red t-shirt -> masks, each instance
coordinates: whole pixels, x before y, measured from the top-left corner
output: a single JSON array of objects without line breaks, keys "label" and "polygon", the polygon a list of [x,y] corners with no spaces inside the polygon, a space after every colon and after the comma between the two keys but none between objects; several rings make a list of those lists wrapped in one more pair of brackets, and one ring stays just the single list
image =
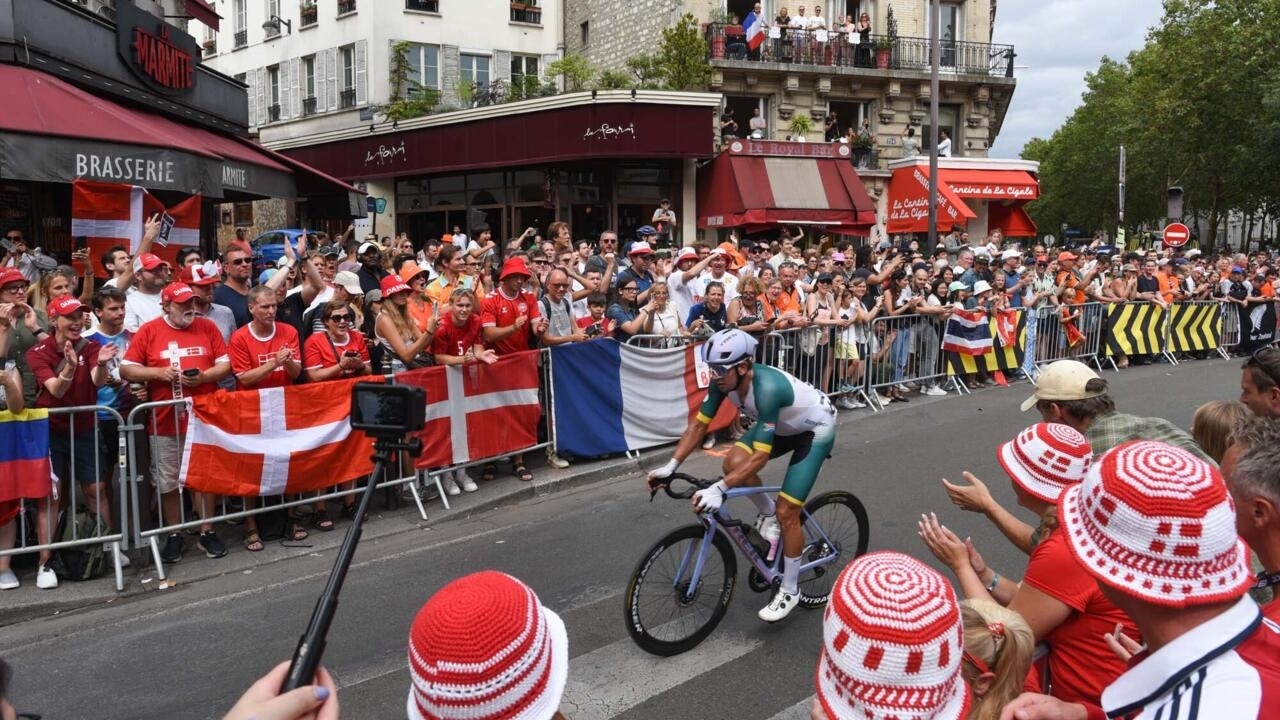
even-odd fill
[{"label": "red t-shirt", "polygon": [[304,369],[308,371],[330,368],[338,364],[341,359],[334,353],[343,354],[348,351],[358,352],[362,361],[366,363],[371,362],[365,338],[359,331],[348,331],[348,337],[344,342],[331,341],[326,332],[317,332],[308,337],[303,350],[303,361]]},{"label": "red t-shirt", "polygon": [[[613,332],[615,323],[608,317],[602,316],[602,318],[598,321],[602,331],[600,337],[610,337]],[[578,318],[576,322],[578,327],[584,330],[597,323],[590,315],[584,317]]]},{"label": "red t-shirt", "polygon": [[1269,603],[1261,607],[1261,609],[1265,617],[1275,622],[1280,623],[1280,598],[1276,598]]},{"label": "red t-shirt", "polygon": [[1102,690],[1126,670],[1126,664],[1113,654],[1102,639],[1104,633],[1113,632],[1117,623],[1123,623],[1125,634],[1132,638],[1140,638],[1140,633],[1130,619],[1103,596],[1094,578],[1084,569],[1071,551],[1064,531],[1056,528],[1031,554],[1023,582],[1070,607],[1074,611],[1066,620],[1041,640],[1049,645],[1048,666],[1052,696],[1068,702],[1084,702],[1099,706]]},{"label": "red t-shirt", "polygon": [[[203,371],[210,369],[216,364],[229,361],[227,349],[217,325],[206,318],[196,317],[188,328],[175,328],[163,316],[141,324],[124,356],[122,363],[162,369],[176,363],[180,371],[195,369]],[[172,406],[157,407],[154,413],[154,431],[172,436],[179,431]],[[174,399],[173,386],[167,381],[149,381],[148,388],[150,401],[162,401]],[[218,390],[217,383],[206,382],[194,387],[180,387],[181,396],[188,397],[210,394]],[[185,416],[181,430],[185,430]]]},{"label": "red t-shirt", "polygon": [[528,350],[533,348],[531,327],[539,316],[539,306],[534,296],[530,293],[522,291],[513,298],[507,298],[500,289],[483,299],[481,317],[483,327],[509,327],[515,324],[517,318],[523,316],[528,320],[523,328],[502,339],[489,344],[499,356]]},{"label": "red t-shirt", "polygon": [[[92,370],[96,366],[101,345],[88,339],[78,353],[78,364],[72,381],[61,399],[54,396],[45,388],[45,383],[56,375],[59,363],[64,359],[62,348],[52,335],[27,350],[26,360],[34,375],[39,390],[34,405],[39,408],[59,408],[96,405],[98,389],[92,381]],[[65,434],[71,430],[71,414],[49,414],[50,429]],[[75,413],[75,428],[78,433],[94,431],[93,411]]]},{"label": "red t-shirt", "polygon": [[275,322],[270,337],[260,338],[252,332],[252,324],[243,326],[234,331],[230,339],[229,352],[232,371],[237,379],[237,389],[257,389],[288,386],[294,383],[288,376],[282,364],[253,386],[247,386],[240,383],[239,376],[270,362],[283,347],[291,347],[295,357],[301,361],[301,350],[297,330],[290,324],[283,322]]},{"label": "red t-shirt", "polygon": [[[459,356],[464,355],[482,342],[482,322],[480,316],[473,313],[462,326],[458,326],[453,320],[452,313],[446,313],[443,317],[431,344],[431,353],[440,355]],[[493,297],[499,295],[495,293]]]}]

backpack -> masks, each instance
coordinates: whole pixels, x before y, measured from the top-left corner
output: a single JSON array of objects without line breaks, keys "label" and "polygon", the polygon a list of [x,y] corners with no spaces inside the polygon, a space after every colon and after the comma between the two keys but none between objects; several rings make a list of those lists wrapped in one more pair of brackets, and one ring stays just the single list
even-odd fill
[{"label": "backpack", "polygon": [[[56,551],[50,563],[50,567],[60,580],[87,581],[101,576],[106,570],[106,556],[102,542],[88,542],[90,543],[61,549]],[[67,542],[98,538],[102,535],[103,524],[85,508],[77,508],[76,513],[62,512],[56,537],[58,542]]]},{"label": "backpack", "polygon": [[[551,317],[551,299],[544,294],[539,300],[539,304],[541,308],[542,315],[550,323]],[[572,306],[567,295],[561,302],[568,317],[571,323],[571,329],[576,331],[576,325],[572,325],[575,320],[572,310]],[[540,347],[547,347],[546,345],[539,342]]]}]

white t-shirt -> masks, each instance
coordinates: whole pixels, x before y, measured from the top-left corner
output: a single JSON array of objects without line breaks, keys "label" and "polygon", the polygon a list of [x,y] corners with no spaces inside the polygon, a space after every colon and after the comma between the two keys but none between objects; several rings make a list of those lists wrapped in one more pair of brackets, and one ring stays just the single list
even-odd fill
[{"label": "white t-shirt", "polygon": [[137,332],[142,324],[163,315],[159,293],[153,294],[148,294],[131,287],[132,292],[128,293],[125,306],[124,328],[130,332]]},{"label": "white t-shirt", "polygon": [[709,268],[691,283],[694,296],[694,302],[702,302],[707,284],[714,281],[723,283],[725,290],[724,304],[727,304],[737,297],[738,293],[737,289],[738,281],[737,277],[727,272],[719,278],[715,278]]},{"label": "white t-shirt", "polygon": [[668,276],[667,281],[669,296],[669,303],[676,311],[682,320],[688,317],[688,313],[695,302],[694,295],[699,279],[696,275],[686,283],[683,279],[683,273],[676,269]]},{"label": "white t-shirt", "polygon": [[469,239],[465,233],[459,233],[452,235],[452,241],[455,246],[457,246],[459,250],[463,251],[467,250],[469,246],[468,243]]},{"label": "white t-shirt", "polygon": [[941,157],[951,157],[951,152],[952,144],[951,140],[948,138],[940,141],[938,145],[938,155]]}]

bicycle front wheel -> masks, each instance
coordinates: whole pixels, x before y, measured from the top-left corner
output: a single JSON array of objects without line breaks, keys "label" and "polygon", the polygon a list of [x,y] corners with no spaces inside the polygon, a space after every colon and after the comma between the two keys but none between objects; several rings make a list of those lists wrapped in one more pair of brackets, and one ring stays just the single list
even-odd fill
[{"label": "bicycle front wheel", "polygon": [[832,491],[819,496],[808,503],[805,508],[810,518],[804,525],[806,544],[802,557],[805,564],[824,558],[832,558],[830,562],[802,573],[800,579],[801,605],[808,608],[820,607],[826,604],[837,577],[846,564],[867,551],[869,541],[868,518],[865,508],[855,495],[842,491]]},{"label": "bicycle front wheel", "polygon": [[[714,533],[710,547],[703,551],[706,528],[699,525],[689,525],[670,532],[649,550],[639,562],[628,584],[625,596],[625,620],[628,633],[634,642],[645,651],[660,656],[671,656],[690,650],[704,640],[724,617],[732,597],[737,575],[736,560],[732,544],[720,533]],[[701,571],[696,581],[693,576],[700,555],[703,561]]]}]

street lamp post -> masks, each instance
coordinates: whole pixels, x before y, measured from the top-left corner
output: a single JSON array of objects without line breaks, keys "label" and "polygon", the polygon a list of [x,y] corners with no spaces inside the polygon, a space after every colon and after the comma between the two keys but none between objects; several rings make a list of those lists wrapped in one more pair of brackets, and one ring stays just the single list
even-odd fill
[{"label": "street lamp post", "polygon": [[938,159],[939,127],[939,97],[940,34],[939,29],[941,16],[939,0],[930,0],[931,25],[930,30],[930,103],[931,143],[929,172],[928,245],[930,251],[937,246]]}]

